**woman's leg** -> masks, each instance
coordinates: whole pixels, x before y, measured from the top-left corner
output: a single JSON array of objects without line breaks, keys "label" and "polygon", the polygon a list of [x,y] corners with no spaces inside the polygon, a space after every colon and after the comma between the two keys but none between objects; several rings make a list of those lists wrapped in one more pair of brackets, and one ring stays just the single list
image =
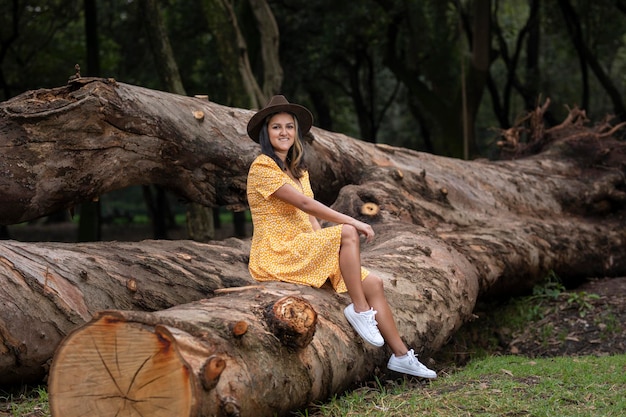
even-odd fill
[{"label": "woman's leg", "polygon": [[382,280],[377,276],[371,274],[362,281],[361,277],[360,244],[358,233],[354,227],[347,225],[342,226],[342,239],[340,251],[340,267],[343,278],[353,303],[355,312],[365,312],[372,308],[377,311],[376,318],[380,332],[385,340],[395,355],[404,355],[408,349],[401,339],[385,296]]},{"label": "woman's leg", "polygon": [[366,297],[363,287],[361,277],[360,245],[359,236],[357,230],[352,226],[344,224],[342,227],[341,240],[341,245],[339,255],[339,259],[340,269],[350,297],[351,297],[356,312],[363,312],[369,310],[370,306]]},{"label": "woman's leg", "polygon": [[[419,362],[414,354],[413,350],[409,351],[399,335],[392,313],[384,293],[383,281],[376,275],[370,274],[361,281],[360,243],[358,233],[354,227],[344,224],[342,228],[340,255],[340,269],[353,304],[345,309],[346,317],[361,336],[370,343],[381,347],[386,341],[393,353],[387,365],[389,369],[425,378],[436,378],[436,373]],[[375,321],[373,316],[368,312],[371,306],[376,312]],[[368,318],[360,318],[364,315]]]},{"label": "woman's leg", "polygon": [[362,285],[365,296],[369,304],[377,311],[376,318],[380,332],[392,351],[396,356],[400,356],[406,354],[408,349],[402,340],[396,326],[394,318],[384,293],[384,288],[382,280],[376,275],[370,274],[362,281]]}]

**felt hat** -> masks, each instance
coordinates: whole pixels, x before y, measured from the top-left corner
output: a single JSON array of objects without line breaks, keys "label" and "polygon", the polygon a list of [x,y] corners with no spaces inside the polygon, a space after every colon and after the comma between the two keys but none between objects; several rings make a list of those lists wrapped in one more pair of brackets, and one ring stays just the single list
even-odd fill
[{"label": "felt hat", "polygon": [[250,138],[256,142],[259,142],[259,135],[264,122],[267,116],[277,113],[286,112],[294,114],[298,121],[298,124],[301,134],[304,135],[309,132],[313,122],[313,117],[310,111],[301,105],[289,103],[283,95],[275,95],[270,100],[265,107],[252,116],[247,125],[247,131]]}]

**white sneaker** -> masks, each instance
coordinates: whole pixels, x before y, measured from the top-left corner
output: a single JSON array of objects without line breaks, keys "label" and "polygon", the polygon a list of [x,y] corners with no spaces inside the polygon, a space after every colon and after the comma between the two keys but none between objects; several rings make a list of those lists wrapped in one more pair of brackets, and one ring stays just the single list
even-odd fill
[{"label": "white sneaker", "polygon": [[393,354],[390,358],[387,365],[388,369],[399,372],[419,377],[432,379],[438,377],[435,371],[429,369],[418,361],[413,349],[410,349],[406,355],[398,357]]},{"label": "white sneaker", "polygon": [[377,323],[375,319],[376,311],[371,308],[367,311],[358,313],[354,310],[354,305],[350,304],[344,309],[344,313],[348,321],[362,338],[367,342],[375,346],[379,347],[384,345],[384,340],[377,326]]}]

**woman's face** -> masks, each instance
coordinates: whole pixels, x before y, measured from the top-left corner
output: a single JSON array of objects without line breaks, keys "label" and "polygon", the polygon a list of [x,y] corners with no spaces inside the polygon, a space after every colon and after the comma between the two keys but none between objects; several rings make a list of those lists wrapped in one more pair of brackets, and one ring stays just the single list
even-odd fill
[{"label": "woman's face", "polygon": [[268,134],[270,142],[274,150],[278,154],[282,154],[286,155],[288,151],[295,142],[296,126],[293,115],[286,113],[277,113],[270,118],[268,122]]}]

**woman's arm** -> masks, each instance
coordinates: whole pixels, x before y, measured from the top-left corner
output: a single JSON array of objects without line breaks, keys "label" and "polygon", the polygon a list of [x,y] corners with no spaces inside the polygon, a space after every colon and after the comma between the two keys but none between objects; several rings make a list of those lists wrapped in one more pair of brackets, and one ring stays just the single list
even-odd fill
[{"label": "woman's arm", "polygon": [[369,242],[374,238],[374,232],[370,225],[355,219],[342,213],[336,211],[312,198],[305,196],[289,184],[284,184],[271,195],[287,203],[292,205],[313,217],[322,219],[331,222],[339,224],[349,224],[356,228],[358,232],[366,237],[366,241]]}]

